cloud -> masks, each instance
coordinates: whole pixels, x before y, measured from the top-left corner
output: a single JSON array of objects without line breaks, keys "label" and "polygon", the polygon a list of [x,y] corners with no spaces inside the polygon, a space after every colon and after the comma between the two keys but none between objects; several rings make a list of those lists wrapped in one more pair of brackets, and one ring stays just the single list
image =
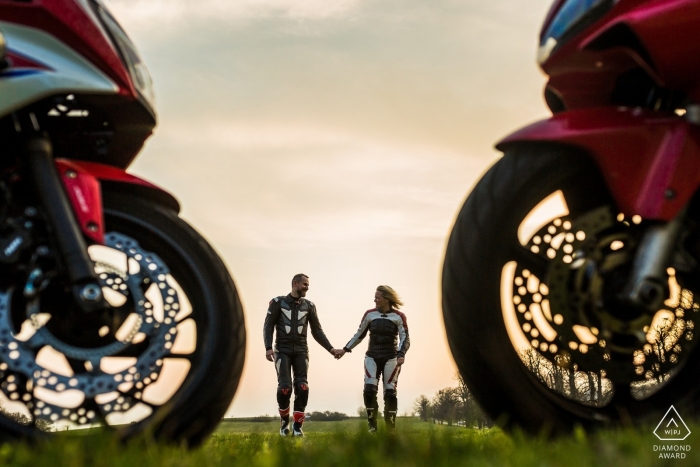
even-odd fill
[{"label": "cloud", "polygon": [[204,140],[214,146],[238,151],[242,150],[255,149],[308,148],[314,146],[341,145],[350,143],[353,139],[353,134],[332,129],[312,128],[294,124],[280,125],[262,125],[255,123],[228,122],[209,118],[201,118],[196,121],[176,121],[159,131],[159,136],[166,138],[177,144],[190,144]]},{"label": "cloud", "polygon": [[[543,2],[493,0],[489,2],[437,0],[431,2],[383,0],[344,3],[322,2],[336,6],[332,15],[319,6],[315,19],[299,19],[281,12],[279,5],[295,5],[299,2],[264,1],[249,7],[260,15],[237,16],[236,10],[249,2],[175,2],[173,8],[158,7],[140,0],[111,0],[122,9],[115,12],[135,40],[154,76],[162,125],[206,115],[253,125],[320,125],[360,133],[369,137],[436,145],[455,151],[481,152],[486,159],[492,157],[491,144],[511,129],[543,114],[542,77],[533,61],[537,34],[534,17],[543,13]],[[172,16],[171,21],[156,22],[153,18],[160,14]],[[153,9],[150,17],[139,8]]]},{"label": "cloud", "polygon": [[[367,138],[362,135],[319,127],[242,125],[235,122],[213,122],[204,118],[195,123],[167,126],[158,133],[135,168],[157,174],[164,186],[179,187],[177,193],[186,198],[185,213],[206,224],[209,234],[216,238],[252,247],[282,250],[295,247],[309,248],[376,241],[419,239],[441,241],[448,227],[448,223],[465,188],[465,176],[470,184],[484,163],[479,158],[430,147],[396,144]],[[186,208],[203,205],[208,208],[193,213]]]},{"label": "cloud", "polygon": [[307,19],[318,20],[340,15],[356,7],[360,0],[207,0],[108,0],[104,3],[120,20],[136,27],[153,27],[153,23],[157,22],[159,28],[201,21],[237,21],[276,17],[298,20]]}]

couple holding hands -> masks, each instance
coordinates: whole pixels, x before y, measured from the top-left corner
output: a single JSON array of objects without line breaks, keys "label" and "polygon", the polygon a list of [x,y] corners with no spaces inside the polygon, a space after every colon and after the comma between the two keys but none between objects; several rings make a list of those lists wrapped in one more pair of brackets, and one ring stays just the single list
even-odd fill
[{"label": "couple holding hands", "polygon": [[[377,396],[380,375],[382,379],[384,402],[384,416],[388,430],[394,431],[397,411],[397,382],[401,367],[410,344],[406,316],[397,309],[403,304],[396,292],[389,286],[382,285],[376,289],[374,301],[377,307],[365,312],[358,330],[342,350],[333,348],[322,329],[315,306],[312,302],[304,298],[309,287],[309,277],[304,274],[296,274],[292,280],[292,290],[290,294],[274,298],[270,301],[264,325],[264,339],[267,360],[274,362],[278,379],[277,396],[280,418],[280,436],[290,435],[290,404],[292,388],[295,392],[292,431],[293,436],[304,436],[302,429],[309,391],[307,376],[309,357],[307,341],[307,329],[310,325],[312,337],[338,360],[359,344],[369,332],[370,340],[364,363],[364,385],[363,396],[368,418],[369,432],[376,432],[378,407]],[[276,328],[276,340],[273,348],[273,333]]]}]

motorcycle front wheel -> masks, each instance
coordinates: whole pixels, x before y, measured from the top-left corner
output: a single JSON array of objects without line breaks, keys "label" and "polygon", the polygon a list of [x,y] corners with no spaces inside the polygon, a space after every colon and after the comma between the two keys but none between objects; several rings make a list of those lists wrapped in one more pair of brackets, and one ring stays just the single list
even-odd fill
[{"label": "motorcycle front wheel", "polygon": [[586,155],[568,147],[528,146],[511,150],[486,173],[469,196],[455,222],[446,251],[442,280],[443,315],[450,347],[460,372],[483,409],[496,422],[507,429],[519,428],[531,433],[568,433],[577,425],[589,428],[628,423],[658,423],[673,404],[681,416],[696,414],[700,392],[696,377],[700,364],[694,329],[700,315],[700,306],[692,291],[679,286],[672,269],[668,270],[671,295],[655,316],[640,316],[636,311],[615,305],[616,295],[625,281],[639,240],[646,227],[641,218],[628,219],[618,212],[597,167]]},{"label": "motorcycle front wheel", "polygon": [[[221,259],[207,242],[173,211],[132,195],[105,190],[103,197],[107,244],[89,248],[105,297],[112,307],[107,311],[89,316],[76,311],[65,291],[48,285],[33,303],[11,289],[0,295],[0,328],[2,335],[11,337],[0,342],[3,412],[12,416],[0,416],[0,428],[7,435],[32,439],[49,436],[51,431],[100,426],[108,427],[123,439],[145,434],[158,440],[196,446],[216,427],[233,399],[243,368],[246,336],[242,307],[234,284]],[[24,326],[25,317],[32,326]]]}]

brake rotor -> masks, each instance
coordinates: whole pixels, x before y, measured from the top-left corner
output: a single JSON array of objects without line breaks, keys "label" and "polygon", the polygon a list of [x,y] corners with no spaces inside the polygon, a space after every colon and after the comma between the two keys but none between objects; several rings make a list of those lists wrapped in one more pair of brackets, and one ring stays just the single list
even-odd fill
[{"label": "brake rotor", "polygon": [[[107,233],[104,245],[126,255],[127,272],[105,262],[96,263],[96,269],[101,287],[119,293],[132,307],[135,318],[122,339],[96,348],[80,347],[67,343],[53,335],[40,319],[40,293],[26,301],[26,315],[36,332],[27,340],[19,340],[13,332],[11,307],[13,290],[0,292],[0,389],[10,400],[23,402],[35,418],[52,421],[67,420],[81,424],[103,421],[110,413],[125,412],[141,401],[145,388],[157,380],[163,365],[163,358],[168,355],[177,335],[177,323],[175,318],[180,308],[177,292],[166,280],[170,270],[158,256],[141,248],[137,241],[118,233]],[[61,374],[37,364],[38,351],[48,345],[73,361],[85,362],[86,371],[71,375]],[[134,340],[140,333],[147,344],[132,366],[115,373],[105,373],[99,365],[104,357],[116,356],[134,344]],[[78,390],[84,394],[84,401],[77,407],[72,408],[55,405],[42,398],[43,389],[60,395],[66,391]],[[154,314],[154,305],[144,294],[154,284],[162,300],[163,316],[159,321]],[[97,402],[95,397],[116,393],[109,401]]]},{"label": "brake rotor", "polygon": [[674,271],[669,269],[669,287],[672,293],[662,308],[653,316],[625,307],[615,300],[615,296],[625,283],[637,248],[637,243],[642,227],[615,217],[606,206],[572,220],[567,217],[555,219],[541,229],[530,239],[525,247],[549,260],[546,277],[540,278],[518,264],[513,281],[513,302],[520,327],[538,353],[553,364],[572,370],[597,373],[617,383],[627,383],[654,379],[661,380],[681,364],[695,342],[694,329],[700,319],[700,308],[691,290],[681,288],[676,281]]}]

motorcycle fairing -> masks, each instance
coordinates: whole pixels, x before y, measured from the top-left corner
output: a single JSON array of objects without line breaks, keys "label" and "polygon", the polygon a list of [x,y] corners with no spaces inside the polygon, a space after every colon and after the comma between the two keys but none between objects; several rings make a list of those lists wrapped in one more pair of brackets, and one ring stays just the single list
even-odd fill
[{"label": "motorcycle fairing", "polygon": [[115,167],[97,163],[62,159],[56,159],[56,167],[67,193],[80,228],[84,235],[99,244],[104,244],[104,222],[102,196],[102,187],[115,188],[122,192],[130,192],[141,196],[150,201],[164,206],[179,213],[179,204],[173,196],[155,185]]},{"label": "motorcycle fairing", "polygon": [[[49,96],[62,93],[67,94],[84,92],[94,94],[116,94],[120,91],[118,85],[104,73],[83,57],[54,37],[38,29],[0,21],[0,30],[5,35],[10,53],[10,61],[15,56],[23,56],[24,60],[9,68],[0,72],[0,117],[7,115],[27,105]],[[18,73],[18,71],[32,71],[29,73]]]},{"label": "motorcycle fairing", "polygon": [[537,122],[510,135],[495,145],[502,152],[517,144],[538,143],[566,144],[585,150],[596,162],[620,211],[626,215],[639,215],[645,219],[667,221],[672,220],[687,203],[700,185],[700,130],[675,114],[646,111],[639,109],[605,107],[601,108],[575,110],[559,113],[548,119]]},{"label": "motorcycle fairing", "polygon": [[[654,77],[665,87],[683,90],[694,98],[698,97],[700,62],[696,56],[696,46],[694,38],[700,25],[700,8],[696,0],[671,0],[647,2],[635,2],[627,0],[621,7],[620,13],[612,15],[610,19],[601,23],[588,37],[584,37],[580,44],[582,50],[587,49],[608,32],[621,25],[629,27],[639,39],[649,57],[637,57],[637,61],[643,61],[645,65],[651,69]],[[689,40],[677,40],[681,37],[689,38]],[[622,44],[610,44],[618,47]]]},{"label": "motorcycle fairing", "polygon": [[[658,86],[683,92],[694,101],[700,100],[700,60],[696,52],[695,37],[700,26],[700,4],[694,0],[658,0],[654,1],[618,0],[613,8],[605,17],[555,49],[541,64],[543,70],[549,77],[548,88],[560,98],[568,109],[613,105],[611,98],[616,80],[631,70],[641,68]],[[546,21],[543,31],[549,26]]]},{"label": "motorcycle fairing", "polygon": [[[136,98],[137,94],[129,76],[129,72],[123,64],[118,52],[96,15],[88,0],[42,0],[33,2],[0,1],[0,17],[3,21],[17,25],[43,31],[55,40],[59,41],[89,61],[116,84],[120,95]],[[8,48],[17,48],[8,40]]]}]

